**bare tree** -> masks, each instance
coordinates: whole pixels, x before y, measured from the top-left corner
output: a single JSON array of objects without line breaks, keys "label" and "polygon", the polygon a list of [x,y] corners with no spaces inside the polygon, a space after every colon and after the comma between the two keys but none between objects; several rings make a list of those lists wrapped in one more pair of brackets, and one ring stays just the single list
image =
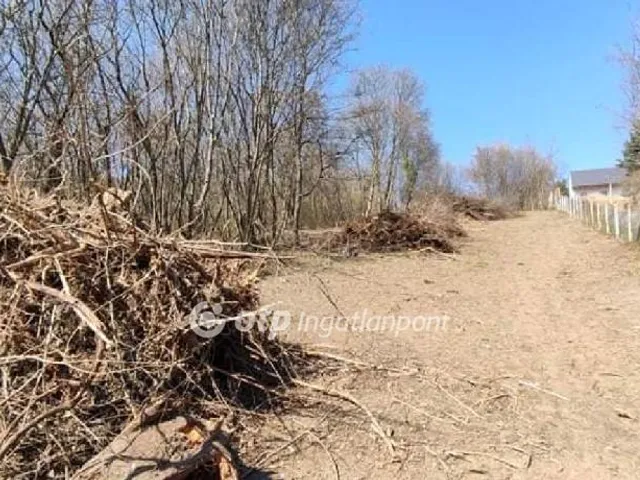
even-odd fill
[{"label": "bare tree", "polygon": [[365,215],[370,215],[377,209],[392,209],[402,202],[408,207],[419,179],[427,171],[434,168],[438,161],[438,148],[432,137],[428,111],[424,109],[424,90],[422,82],[409,70],[392,71],[382,66],[358,72],[353,82],[352,93],[353,99],[349,116],[359,149],[366,158],[370,169],[370,177]]},{"label": "bare tree", "polygon": [[246,0],[127,0],[120,2],[97,0],[90,2],[28,0],[24,2],[3,1],[0,22],[0,156],[3,172],[41,181],[42,188],[55,188],[77,198],[92,196],[95,184],[117,185],[135,190],[134,208],[157,231],[179,230],[188,236],[216,230],[250,241],[275,237],[286,226],[299,230],[302,204],[320,177],[329,139],[324,90],[327,78],[332,75],[351,37],[353,6],[349,0],[271,0],[257,3]]},{"label": "bare tree", "polygon": [[619,49],[617,57],[618,62],[623,69],[624,77],[622,88],[623,92],[627,99],[627,107],[622,115],[625,124],[631,129],[640,117],[640,18],[635,18],[631,26],[631,36],[626,46]]},{"label": "bare tree", "polygon": [[556,172],[556,168],[551,156],[544,156],[531,147],[513,148],[507,145],[497,145],[486,147],[478,147],[469,170],[469,177],[477,186],[482,194],[488,198],[507,203],[514,207],[522,209],[543,207],[549,194],[553,188]]}]

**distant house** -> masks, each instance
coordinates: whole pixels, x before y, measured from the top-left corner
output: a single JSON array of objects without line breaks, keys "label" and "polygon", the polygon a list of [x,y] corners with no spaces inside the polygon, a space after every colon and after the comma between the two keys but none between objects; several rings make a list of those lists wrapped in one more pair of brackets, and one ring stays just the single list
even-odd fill
[{"label": "distant house", "polygon": [[606,168],[602,169],[580,170],[570,172],[568,189],[570,197],[581,196],[585,196],[591,194],[600,194],[612,196],[617,196],[622,195],[622,183],[626,175],[627,171],[621,168]]}]

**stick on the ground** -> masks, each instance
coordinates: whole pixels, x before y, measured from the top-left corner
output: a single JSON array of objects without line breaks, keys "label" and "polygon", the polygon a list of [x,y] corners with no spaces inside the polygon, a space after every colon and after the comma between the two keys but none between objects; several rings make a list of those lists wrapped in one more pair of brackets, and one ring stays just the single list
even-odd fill
[{"label": "stick on the ground", "polygon": [[339,467],[336,460],[328,448],[316,434],[310,433],[310,437],[324,450],[331,462],[336,480],[341,480],[340,472]]},{"label": "stick on the ground", "polygon": [[270,452],[269,452],[260,458],[255,462],[255,467],[247,472],[242,478],[248,476],[254,472],[256,468],[266,464],[267,461],[273,458],[281,452],[293,445],[303,438],[311,433],[311,430],[306,430],[295,437],[283,445]]},{"label": "stick on the ground", "polygon": [[314,273],[313,276],[319,281],[320,285],[320,290],[327,300],[334,308],[343,320],[348,317],[345,315],[331,296],[325,283],[318,275]]},{"label": "stick on the ground", "polygon": [[447,390],[437,383],[436,382],[436,387],[457,403],[466,410],[468,411],[476,417],[478,418],[482,418],[482,416],[451,393]]},{"label": "stick on the ground", "polygon": [[451,260],[457,260],[458,258],[454,255],[442,252],[432,247],[428,246],[423,248],[418,251],[423,252],[427,251],[441,256]]},{"label": "stick on the ground", "polygon": [[519,470],[524,468],[515,464],[509,461],[488,453],[483,452],[467,451],[463,451],[461,452],[448,452],[448,455],[453,456],[482,456],[493,460],[508,466],[514,469]]},{"label": "stick on the ground", "polygon": [[304,388],[305,388],[326,394],[326,395],[344,400],[354,405],[359,408],[368,416],[371,421],[373,429],[383,440],[392,456],[395,456],[395,448],[392,442],[382,428],[377,419],[369,409],[351,395],[347,393],[313,384],[294,379],[293,383]]},{"label": "stick on the ground", "polygon": [[433,450],[427,445],[423,445],[426,452],[434,457],[442,467],[444,471],[447,478],[449,478],[450,472],[448,465],[444,462],[439,454]]},{"label": "stick on the ground", "polygon": [[567,401],[570,399],[566,397],[550,390],[545,389],[540,387],[536,384],[531,382],[523,381],[519,381],[519,384],[526,387],[542,392],[560,399]]}]

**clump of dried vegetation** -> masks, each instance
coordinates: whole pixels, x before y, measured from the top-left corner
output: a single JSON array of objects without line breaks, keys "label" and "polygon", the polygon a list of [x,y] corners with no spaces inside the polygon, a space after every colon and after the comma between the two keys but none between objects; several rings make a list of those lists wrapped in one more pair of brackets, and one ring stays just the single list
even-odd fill
[{"label": "clump of dried vegetation", "polygon": [[411,209],[412,214],[419,217],[422,221],[438,227],[452,238],[465,237],[467,234],[460,222],[460,215],[454,211],[453,204],[456,197],[450,194],[424,194],[419,200]]},{"label": "clump of dried vegetation", "polygon": [[193,333],[184,317],[200,302],[222,305],[222,316],[233,317],[255,309],[258,301],[252,269],[247,264],[252,253],[229,251],[224,245],[148,235],[116,208],[109,208],[101,201],[87,208],[66,204],[52,196],[43,198],[32,192],[11,192],[3,186],[0,191],[0,302],[3,314],[0,319],[0,478],[66,478],[115,438],[133,418],[139,417],[148,406],[162,404],[167,410],[176,409],[209,418],[219,409],[266,408],[274,401],[270,392],[287,383],[300,356],[256,328],[246,332],[227,327],[216,337],[204,340]]},{"label": "clump of dried vegetation", "polygon": [[458,230],[455,225],[443,225],[412,214],[386,211],[370,218],[364,218],[347,223],[343,228],[331,241],[332,245],[337,247],[354,248],[359,251],[370,252],[387,252],[407,250],[433,250],[445,253],[452,253],[457,250],[451,239],[453,235],[463,235],[462,230]]},{"label": "clump of dried vegetation", "polygon": [[485,198],[464,196],[452,197],[451,201],[452,209],[456,213],[474,220],[485,221],[501,220],[509,218],[513,214],[510,210],[504,206]]},{"label": "clump of dried vegetation", "polygon": [[365,252],[386,252],[408,250],[424,250],[445,253],[457,252],[456,239],[467,235],[460,223],[461,218],[486,221],[506,219],[513,215],[508,208],[486,199],[466,196],[444,195],[426,195],[408,212],[399,212],[385,211],[373,217],[359,219],[346,223],[337,234],[333,235],[329,242],[330,247]]}]

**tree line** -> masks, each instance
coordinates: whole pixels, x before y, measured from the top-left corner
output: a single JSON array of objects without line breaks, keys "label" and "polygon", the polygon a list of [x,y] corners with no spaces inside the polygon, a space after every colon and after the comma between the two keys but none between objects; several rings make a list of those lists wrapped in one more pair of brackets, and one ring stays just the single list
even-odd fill
[{"label": "tree line", "polygon": [[552,155],[543,155],[534,148],[529,146],[521,147],[514,147],[504,144],[495,145],[477,148],[469,170],[470,177],[474,182],[482,195],[516,209],[524,210],[542,209],[548,207],[549,195],[558,173]]},{"label": "tree line", "polygon": [[[329,225],[359,215],[371,215],[385,209],[409,208],[419,192],[455,191],[463,182],[457,170],[442,160],[425,100],[425,84],[411,71],[376,66],[355,72],[345,93],[329,89],[332,78],[346,75],[342,60],[357,31],[357,5],[350,0],[90,0],[0,0],[0,161],[4,174],[45,191],[89,201],[101,189],[115,187],[132,192],[134,210],[156,232],[182,231],[184,235],[219,235],[247,242],[274,243],[287,231],[297,240],[301,229]],[[471,175],[491,195],[487,174]]]}]

